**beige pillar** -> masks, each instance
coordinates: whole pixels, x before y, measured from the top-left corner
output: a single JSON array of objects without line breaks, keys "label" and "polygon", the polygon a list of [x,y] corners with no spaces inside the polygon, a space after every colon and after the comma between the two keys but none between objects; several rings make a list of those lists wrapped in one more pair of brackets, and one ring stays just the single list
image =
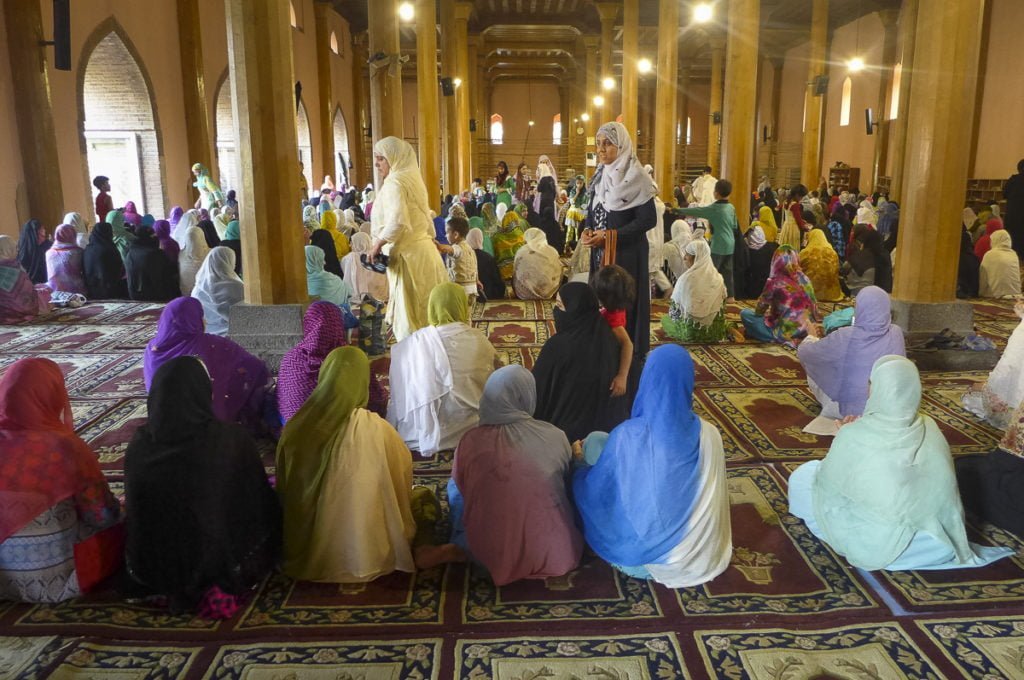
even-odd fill
[{"label": "beige pillar", "polygon": [[[468,69],[469,79],[467,131],[470,149],[470,155],[469,176],[471,180],[479,176],[482,180],[480,154],[483,148],[480,143],[479,138],[481,126],[481,119],[479,109],[482,89],[482,80],[479,67],[483,59],[481,55],[482,41],[479,35],[469,35],[468,40]],[[471,121],[475,121],[475,130],[468,128]]]},{"label": "beige pillar", "polygon": [[777,143],[779,139],[779,122],[780,118],[782,85],[783,81],[783,68],[785,60],[783,56],[774,56],[770,58],[773,69],[773,79],[772,84],[770,120],[771,130],[771,135],[770,140]]},{"label": "beige pillar", "polygon": [[262,305],[296,303],[308,300],[300,223],[298,151],[295,116],[293,53],[288,4],[273,0],[226,0],[229,70],[233,94],[233,106],[241,174],[238,191],[241,210],[243,269],[245,273],[245,302]]},{"label": "beige pillar", "polygon": [[687,64],[679,66],[677,108],[677,118],[678,129],[681,134],[677,135],[679,139],[678,147],[682,150],[682,164],[680,167],[684,168],[688,163],[688,152],[686,135],[687,125],[687,121],[689,117],[689,98],[691,71],[691,66]]},{"label": "beige pillar", "polygon": [[[319,130],[320,142],[319,146],[321,167],[319,172],[314,172],[314,186],[321,177],[328,175],[334,177],[336,168],[333,119],[334,103],[332,91],[330,35],[330,16],[333,8],[329,2],[319,1],[314,3],[315,19],[317,77],[320,121]],[[318,159],[313,158],[314,169]],[[311,187],[315,193],[318,186]]]},{"label": "beige pillar", "polygon": [[810,40],[810,48],[807,84],[805,88],[805,116],[801,162],[801,182],[811,191],[818,186],[820,174],[821,160],[822,121],[825,95],[814,95],[815,79],[825,74],[828,31],[828,0],[813,0]]},{"label": "beige pillar", "polygon": [[656,105],[657,110],[653,164],[661,198],[668,204],[672,199],[675,180],[676,120],[676,103],[678,50],[679,4],[676,0],[659,0],[657,78]]},{"label": "beige pillar", "polygon": [[[595,6],[598,12],[601,25],[599,81],[606,77],[613,77],[612,60],[614,25],[618,15],[620,2],[596,2]],[[611,106],[610,96],[606,96],[607,104]]]},{"label": "beige pillar", "polygon": [[356,122],[356,131],[350,139],[350,155],[352,167],[351,184],[364,186],[372,180],[373,174],[370,169],[370,162],[365,147],[370,127],[368,79],[366,73],[368,35],[363,32],[352,35],[352,92]]},{"label": "beige pillar", "polygon": [[436,54],[437,48],[436,0],[416,0],[417,96],[419,131],[419,162],[431,208],[440,215],[440,144],[438,94],[439,85]]},{"label": "beige pillar", "polygon": [[623,42],[621,105],[623,123],[635,141],[638,125],[638,98],[639,100],[637,62],[639,57],[638,53],[639,29],[639,0],[623,0]]},{"label": "beige pillar", "polygon": [[[440,112],[442,117],[443,194],[453,194],[458,192],[458,141],[455,134],[458,111],[456,95],[442,96]],[[440,0],[441,39],[441,78],[457,78],[455,52],[456,48],[455,5],[456,0]]]},{"label": "beige pillar", "polygon": [[875,133],[875,140],[873,166],[871,181],[872,191],[876,188],[880,177],[884,175],[886,170],[890,133],[890,123],[886,106],[888,96],[892,87],[893,75],[897,54],[897,20],[900,13],[896,10],[882,10],[878,12],[884,28],[882,58],[878,94],[874,117],[878,124]]},{"label": "beige pillar", "polygon": [[954,3],[929,3],[928,11],[917,15],[914,57],[914,76],[907,109],[909,135],[906,144],[905,179],[895,271],[894,298],[905,303],[946,303],[954,301],[961,230],[960,217],[967,181],[970,145],[964,143],[963,131],[971,129],[976,112],[975,104],[984,0],[964,0]]},{"label": "beige pillar", "polygon": [[734,186],[729,200],[734,206],[741,229],[745,229],[749,222],[750,203],[756,134],[756,88],[751,86],[757,74],[760,0],[730,0],[728,11],[727,45],[722,135],[723,141],[720,178],[729,179]]},{"label": "beige pillar", "polygon": [[472,148],[469,127],[471,90],[469,72],[468,31],[468,21],[473,9],[473,3],[461,0],[456,2],[454,7],[455,67],[456,77],[461,79],[462,85],[456,88],[455,98],[456,106],[455,132],[457,147],[457,173],[458,183],[454,188],[454,193],[468,189],[471,185]]},{"label": "beige pillar", "polygon": [[[599,126],[604,123],[605,107],[597,108],[592,101],[600,92],[600,39],[592,36],[584,36],[584,41],[586,52],[586,111],[591,119],[584,124],[585,134],[583,153],[585,166],[585,158],[587,153],[594,151],[593,139]],[[591,169],[586,167],[582,172],[589,177]]]},{"label": "beige pillar", "polygon": [[890,196],[893,200],[902,201],[903,193],[905,157],[909,116],[910,92],[915,66],[914,62],[917,38],[916,29],[919,0],[904,0],[899,21],[899,39],[901,55],[901,78],[897,118],[890,123],[890,143],[889,150],[892,182],[890,189]]},{"label": "beige pillar", "polygon": [[559,93],[559,110],[561,125],[560,143],[562,148],[559,151],[558,158],[552,159],[556,166],[560,164],[563,157],[567,158],[568,153],[567,148],[569,136],[568,134],[571,126],[570,110],[571,88],[567,82],[563,81],[559,81],[558,89]]},{"label": "beige pillar", "polygon": [[[201,21],[199,0],[180,0],[176,5],[177,9],[180,61],[183,85],[183,106],[185,111],[186,141],[190,163],[202,163],[210,170],[211,176],[218,177],[216,156],[212,151],[213,146],[211,136],[209,115],[205,91],[204,64],[202,48]],[[199,196],[194,193],[191,198],[195,199]]]},{"label": "beige pillar", "polygon": [[[58,155],[46,61],[47,48],[40,44],[44,39],[42,20],[39,3],[19,0],[4,0],[3,8],[6,27],[6,41],[12,74],[18,74],[12,80],[13,95],[17,104],[14,109],[28,202],[28,218],[38,219],[50,232],[61,222],[65,207],[61,183],[56,173],[60,166]],[[88,215],[95,211],[89,206]]]},{"label": "beige pillar", "polygon": [[[711,39],[711,80],[709,98],[708,143],[707,165],[711,167],[713,175],[720,177],[721,163],[723,84],[723,74],[725,51],[725,39],[716,36]],[[719,123],[715,122],[716,113]]]},{"label": "beige pillar", "polygon": [[395,0],[375,0],[367,4],[369,33],[369,55],[383,55],[369,65],[370,77],[370,99],[372,138],[374,143],[388,136],[404,138],[404,129],[399,34],[399,24]]}]

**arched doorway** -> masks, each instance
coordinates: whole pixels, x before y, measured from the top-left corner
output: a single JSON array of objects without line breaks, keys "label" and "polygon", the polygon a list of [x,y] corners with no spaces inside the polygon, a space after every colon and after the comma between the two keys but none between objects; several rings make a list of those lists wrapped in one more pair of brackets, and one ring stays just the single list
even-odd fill
[{"label": "arched doorway", "polygon": [[340,106],[335,109],[333,124],[335,155],[335,178],[336,186],[346,185],[350,184],[349,171],[351,163],[347,126]]},{"label": "arched doorway", "polygon": [[303,165],[302,173],[305,177],[311,193],[319,189],[320,181],[314,185],[312,171],[312,150],[310,126],[307,112],[304,103],[300,100],[298,104],[297,113],[297,125],[299,160]]},{"label": "arched doorway", "polygon": [[216,98],[215,125],[215,135],[218,167],[220,175],[219,182],[222,189],[225,193],[231,189],[238,190],[240,179],[240,168],[239,164],[232,97],[233,87],[226,71],[221,80]]},{"label": "arched doorway", "polygon": [[123,206],[127,200],[134,201],[139,211],[161,217],[165,214],[160,145],[149,83],[130,45],[118,26],[98,28],[97,35],[104,36],[95,42],[88,42],[81,62],[84,66],[80,76],[81,138],[87,161],[89,182],[93,176],[104,175],[110,178],[112,199],[115,206]]}]

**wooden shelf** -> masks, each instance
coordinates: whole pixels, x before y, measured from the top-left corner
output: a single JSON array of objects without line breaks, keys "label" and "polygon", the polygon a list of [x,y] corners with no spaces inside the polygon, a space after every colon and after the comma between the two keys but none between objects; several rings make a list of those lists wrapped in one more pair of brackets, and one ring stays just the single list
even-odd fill
[{"label": "wooden shelf", "polygon": [[831,167],[829,171],[828,183],[830,188],[836,188],[842,191],[849,191],[852,189],[860,189],[860,169],[849,167]]},{"label": "wooden shelf", "polygon": [[1006,179],[968,179],[967,184],[965,203],[976,210],[987,207],[994,203],[999,204],[1004,214],[1006,205],[1002,193],[1002,189]]}]

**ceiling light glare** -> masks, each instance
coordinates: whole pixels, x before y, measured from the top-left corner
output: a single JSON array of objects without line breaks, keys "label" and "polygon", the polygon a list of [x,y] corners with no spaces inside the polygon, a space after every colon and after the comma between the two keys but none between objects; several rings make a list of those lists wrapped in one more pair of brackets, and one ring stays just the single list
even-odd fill
[{"label": "ceiling light glare", "polygon": [[408,2],[403,2],[398,9],[398,13],[400,20],[407,22],[412,21],[415,16],[415,9],[412,3]]}]

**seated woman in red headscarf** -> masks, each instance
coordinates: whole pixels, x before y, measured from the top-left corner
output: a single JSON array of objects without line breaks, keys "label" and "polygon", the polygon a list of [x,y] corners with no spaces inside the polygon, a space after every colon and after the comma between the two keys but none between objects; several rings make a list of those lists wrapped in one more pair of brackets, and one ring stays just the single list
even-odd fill
[{"label": "seated woman in red headscarf", "polygon": [[120,565],[122,541],[120,505],[112,495],[100,469],[96,455],[74,432],[70,402],[59,366],[47,358],[23,358],[11,366],[0,382],[0,459],[0,600],[35,602],[59,602],[76,597],[109,576]]}]

